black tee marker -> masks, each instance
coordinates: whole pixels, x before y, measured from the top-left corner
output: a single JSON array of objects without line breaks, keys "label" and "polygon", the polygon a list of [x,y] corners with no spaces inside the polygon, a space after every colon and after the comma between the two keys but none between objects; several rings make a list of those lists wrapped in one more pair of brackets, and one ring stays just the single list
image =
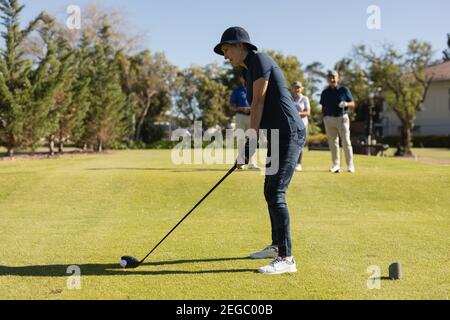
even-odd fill
[{"label": "black tee marker", "polygon": [[400,262],[394,262],[396,263],[392,263],[389,267],[389,278],[392,280],[401,280],[402,278],[402,270]]}]

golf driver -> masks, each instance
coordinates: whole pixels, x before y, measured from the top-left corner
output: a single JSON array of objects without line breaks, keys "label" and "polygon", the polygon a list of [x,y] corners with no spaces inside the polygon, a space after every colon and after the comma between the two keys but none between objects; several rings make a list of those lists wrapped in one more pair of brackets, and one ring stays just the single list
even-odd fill
[{"label": "golf driver", "polygon": [[120,267],[129,269],[136,268],[144,262],[156,249],[183,221],[211,194],[227,177],[237,169],[237,162],[234,165],[220,181],[200,200],[181,220],[164,236],[146,256],[141,260],[136,259],[135,257],[129,256],[122,256],[120,262]]}]

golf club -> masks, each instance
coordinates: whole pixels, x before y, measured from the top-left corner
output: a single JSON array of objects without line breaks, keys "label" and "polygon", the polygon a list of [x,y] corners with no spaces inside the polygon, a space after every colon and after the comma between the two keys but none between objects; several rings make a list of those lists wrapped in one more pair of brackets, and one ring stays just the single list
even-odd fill
[{"label": "golf club", "polygon": [[139,260],[131,256],[121,256],[120,266],[129,269],[136,268],[144,262],[157,248],[184,220],[212,193],[227,177],[237,169],[237,161],[234,165],[220,181],[200,200],[181,220],[164,236],[146,256],[141,260]]}]

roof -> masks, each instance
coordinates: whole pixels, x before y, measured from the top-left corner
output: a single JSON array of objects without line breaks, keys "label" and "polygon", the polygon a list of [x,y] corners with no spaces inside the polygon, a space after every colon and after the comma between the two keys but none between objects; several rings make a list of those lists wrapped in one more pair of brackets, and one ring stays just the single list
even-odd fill
[{"label": "roof", "polygon": [[434,65],[426,68],[425,71],[427,76],[433,78],[433,81],[443,81],[450,80],[450,61],[448,61],[443,63]]}]

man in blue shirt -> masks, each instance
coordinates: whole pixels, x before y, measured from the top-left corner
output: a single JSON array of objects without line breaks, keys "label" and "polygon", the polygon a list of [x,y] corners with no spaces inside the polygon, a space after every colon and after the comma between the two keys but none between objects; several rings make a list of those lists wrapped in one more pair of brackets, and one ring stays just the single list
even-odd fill
[{"label": "man in blue shirt", "polygon": [[[236,129],[240,129],[246,132],[250,127],[250,113],[251,109],[247,99],[247,95],[245,85],[245,79],[241,73],[238,79],[241,85],[233,90],[230,100],[230,106],[232,111],[236,112]],[[254,160],[255,156],[254,156],[249,159],[248,169],[253,170],[259,170],[259,169]],[[238,134],[238,145],[245,144],[245,137]],[[239,170],[244,170],[244,165],[242,164],[237,166]]]},{"label": "man in blue shirt", "polygon": [[323,119],[330,149],[331,150],[333,166],[329,171],[333,173],[340,173],[339,138],[342,138],[342,145],[344,149],[347,166],[349,172],[354,174],[355,170],[353,159],[353,151],[350,136],[350,120],[348,115],[349,111],[355,109],[355,104],[350,90],[346,87],[339,84],[339,75],[337,71],[330,71],[328,74],[328,78],[329,86],[322,93],[320,101],[322,108]]}]

